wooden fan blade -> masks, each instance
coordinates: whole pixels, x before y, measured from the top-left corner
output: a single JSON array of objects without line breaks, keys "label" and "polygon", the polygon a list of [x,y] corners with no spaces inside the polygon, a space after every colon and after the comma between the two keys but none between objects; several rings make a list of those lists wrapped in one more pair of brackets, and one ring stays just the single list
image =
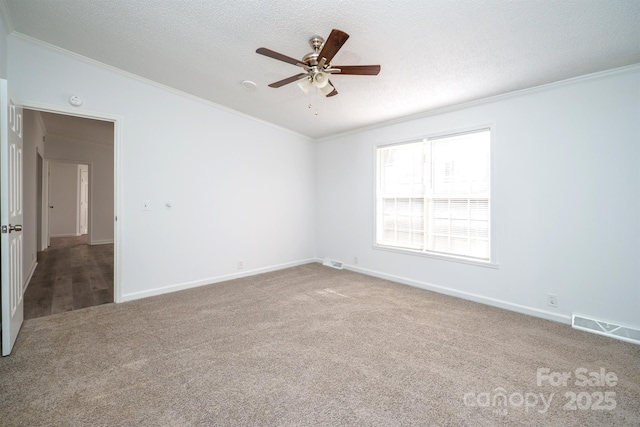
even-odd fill
[{"label": "wooden fan blade", "polygon": [[330,97],[334,96],[338,94],[338,92],[335,88],[335,87],[331,81],[329,79],[329,84],[333,87],[333,91],[326,95],[326,97]]},{"label": "wooden fan blade", "polygon": [[268,85],[270,87],[274,88],[278,88],[285,85],[296,81],[299,80],[304,77],[308,76],[308,74],[306,73],[301,73],[294,76],[275,82]]},{"label": "wooden fan blade", "polygon": [[328,38],[325,42],[319,54],[318,59],[326,58],[326,62],[329,64],[335,55],[344,44],[349,37],[349,35],[341,30],[333,29],[330,34]]},{"label": "wooden fan blade", "polygon": [[269,57],[275,59],[295,65],[299,64],[301,62],[298,60],[293,58],[274,51],[263,47],[256,49],[256,53],[264,55]]},{"label": "wooden fan blade", "polygon": [[331,68],[339,69],[340,71],[333,74],[361,75],[375,75],[379,74],[381,68],[380,65],[369,65],[347,66],[337,66],[339,65],[333,66],[332,64]]}]

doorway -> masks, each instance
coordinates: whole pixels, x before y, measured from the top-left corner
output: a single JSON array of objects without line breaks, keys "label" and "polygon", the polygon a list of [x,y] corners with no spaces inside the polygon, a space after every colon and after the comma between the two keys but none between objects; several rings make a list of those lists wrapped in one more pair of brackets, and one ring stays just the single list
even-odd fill
[{"label": "doorway", "polygon": [[[90,229],[89,225],[90,209],[89,197],[90,177],[89,170],[92,164],[86,164],[73,161],[56,161],[48,161],[48,223],[47,228],[48,238],[79,236],[86,236],[86,241],[92,241],[91,236],[88,236]],[[37,234],[41,235],[46,231],[40,226]]]},{"label": "doorway", "polygon": [[43,192],[43,183],[44,159],[42,154],[36,149],[36,247],[38,251],[45,249],[49,245],[44,246],[43,233],[41,229],[43,216],[42,214],[43,208],[43,200],[42,196]]},{"label": "doorway", "polygon": [[[35,223],[37,240],[37,264],[25,292],[25,320],[115,301],[115,168],[115,122],[25,108],[25,135],[27,143],[30,139],[28,128],[43,135],[31,135],[38,145],[38,155],[36,170],[34,196],[40,207]],[[39,126],[29,126],[30,119],[38,122]]]},{"label": "doorway", "polygon": [[79,189],[78,204],[78,234],[83,235],[88,235],[88,219],[89,215],[88,190],[89,186],[88,165],[79,165],[78,170],[79,177],[78,178]]}]

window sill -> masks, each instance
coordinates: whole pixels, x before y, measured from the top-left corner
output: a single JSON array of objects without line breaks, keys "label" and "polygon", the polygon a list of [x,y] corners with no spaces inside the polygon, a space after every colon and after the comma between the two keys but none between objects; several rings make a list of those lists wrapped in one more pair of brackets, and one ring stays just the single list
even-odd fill
[{"label": "window sill", "polygon": [[451,255],[442,254],[430,252],[426,252],[396,247],[379,245],[373,245],[372,249],[404,254],[435,259],[466,264],[497,269],[500,267],[497,263],[489,261],[485,261]]}]

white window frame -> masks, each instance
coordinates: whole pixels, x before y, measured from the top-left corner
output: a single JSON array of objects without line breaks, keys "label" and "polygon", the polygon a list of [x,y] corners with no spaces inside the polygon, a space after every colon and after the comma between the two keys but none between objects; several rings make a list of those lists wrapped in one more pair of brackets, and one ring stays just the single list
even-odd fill
[{"label": "white window frame", "polygon": [[[496,130],[495,124],[491,123],[428,134],[395,142],[383,142],[373,145],[373,160],[374,164],[373,171],[374,176],[373,195],[373,219],[372,248],[378,250],[461,263],[493,268],[498,268],[497,253],[497,217],[495,185],[496,180],[495,161],[495,140]],[[378,244],[377,239],[379,219],[378,193],[380,185],[379,181],[380,177],[378,151],[381,148],[418,142],[425,140],[430,140],[482,131],[490,130],[490,160],[489,217],[489,259],[485,260],[458,255],[422,250],[416,250],[400,247]]]}]

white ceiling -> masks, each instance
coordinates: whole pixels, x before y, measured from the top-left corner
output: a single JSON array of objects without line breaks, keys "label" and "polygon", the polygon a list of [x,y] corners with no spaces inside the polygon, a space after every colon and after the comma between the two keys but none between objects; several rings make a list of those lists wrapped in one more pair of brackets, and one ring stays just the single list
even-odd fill
[{"label": "white ceiling", "polygon": [[[10,24],[15,31],[313,138],[321,138],[402,117],[603,70],[640,63],[640,0],[521,0],[418,0],[390,1],[326,0],[319,2],[293,0],[191,1],[161,0],[6,0]],[[316,99],[313,89],[307,96],[294,83],[275,90],[266,85],[301,72],[301,68],[254,53],[257,47],[265,47],[298,59],[311,50],[307,40],[316,33],[326,38],[333,27],[347,32],[350,37],[331,63],[335,65],[381,64],[379,76],[332,76],[339,95],[331,98],[318,97],[318,116],[314,115]],[[246,78],[258,84],[257,91],[247,91],[239,83]]]}]

